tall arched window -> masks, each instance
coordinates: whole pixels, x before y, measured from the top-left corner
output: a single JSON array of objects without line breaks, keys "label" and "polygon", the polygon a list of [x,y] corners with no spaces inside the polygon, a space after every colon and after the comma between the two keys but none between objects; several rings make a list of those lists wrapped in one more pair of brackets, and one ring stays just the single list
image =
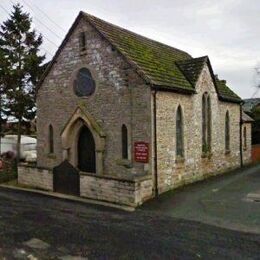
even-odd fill
[{"label": "tall arched window", "polygon": [[128,134],[127,127],[123,124],[121,129],[122,143],[122,158],[124,159],[128,159]]},{"label": "tall arched window", "polygon": [[211,150],[211,106],[210,95],[209,97],[208,93],[204,93],[202,97],[202,152],[205,153],[210,152]]},{"label": "tall arched window", "polygon": [[230,151],[230,122],[229,113],[227,110],[225,117],[225,148],[226,152]]},{"label": "tall arched window", "polygon": [[176,113],[176,156],[179,157],[183,157],[184,155],[184,150],[183,133],[183,122],[182,111],[181,106],[179,106]]},{"label": "tall arched window", "polygon": [[247,131],[246,126],[244,126],[243,131],[243,136],[244,150],[248,149],[247,148]]},{"label": "tall arched window", "polygon": [[207,151],[207,147],[206,132],[207,127],[205,126],[207,126],[206,119],[206,98],[205,93],[202,97],[202,151],[205,152]]},{"label": "tall arched window", "polygon": [[207,97],[207,140],[208,150],[210,153],[211,149],[211,102],[209,94]]},{"label": "tall arched window", "polygon": [[53,126],[51,125],[49,125],[49,153],[54,153],[54,139],[53,134],[54,136],[53,130]]}]

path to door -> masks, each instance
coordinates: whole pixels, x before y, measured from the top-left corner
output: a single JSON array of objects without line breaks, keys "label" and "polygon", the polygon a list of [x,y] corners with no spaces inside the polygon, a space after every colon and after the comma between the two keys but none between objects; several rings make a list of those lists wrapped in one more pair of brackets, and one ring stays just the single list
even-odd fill
[{"label": "path to door", "polygon": [[[245,169],[241,169],[227,175],[218,176],[202,182],[193,184],[174,191],[169,192],[160,196],[160,197],[149,202],[144,205],[140,210],[146,210],[159,212],[164,215],[190,220],[199,221],[205,223],[236,230],[258,233],[260,234],[260,163],[256,166]],[[250,196],[252,194],[255,196]]]}]

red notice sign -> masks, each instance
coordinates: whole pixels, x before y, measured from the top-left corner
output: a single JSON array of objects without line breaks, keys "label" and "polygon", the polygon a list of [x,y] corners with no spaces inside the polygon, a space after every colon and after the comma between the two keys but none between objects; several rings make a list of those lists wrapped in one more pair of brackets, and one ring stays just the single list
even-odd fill
[{"label": "red notice sign", "polygon": [[135,142],[134,145],[134,151],[135,161],[137,162],[148,163],[149,159],[149,144],[145,142]]}]

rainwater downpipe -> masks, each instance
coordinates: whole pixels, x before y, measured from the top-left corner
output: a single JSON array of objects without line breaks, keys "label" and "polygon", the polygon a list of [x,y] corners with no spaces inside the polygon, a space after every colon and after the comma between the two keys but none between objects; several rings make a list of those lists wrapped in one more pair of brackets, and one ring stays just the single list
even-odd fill
[{"label": "rainwater downpipe", "polygon": [[240,166],[243,167],[243,152],[242,137],[242,123],[243,125],[242,116],[242,108],[243,102],[241,102],[240,105]]},{"label": "rainwater downpipe", "polygon": [[154,90],[153,93],[153,118],[154,138],[153,142],[154,150],[154,179],[155,197],[158,197],[158,175],[157,158],[157,115],[156,117],[157,113],[156,98],[157,90]]}]

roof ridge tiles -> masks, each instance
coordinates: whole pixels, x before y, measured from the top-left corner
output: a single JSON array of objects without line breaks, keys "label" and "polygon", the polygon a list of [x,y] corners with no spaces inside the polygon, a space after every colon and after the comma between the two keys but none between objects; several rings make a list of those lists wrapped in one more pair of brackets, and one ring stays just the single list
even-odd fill
[{"label": "roof ridge tiles", "polygon": [[[209,66],[210,72],[214,77],[208,56],[205,56],[194,58],[188,53],[184,51],[141,35],[118,26],[89,14],[85,12],[81,11],[66,35],[55,55],[40,80],[38,87],[42,84],[52,67],[81,19],[83,18],[105,39],[115,48],[145,81],[153,87],[157,87],[163,89],[167,89],[190,94],[195,92],[195,84],[206,61]],[[225,101],[240,102],[240,98],[222,82],[213,79],[219,98]]]},{"label": "roof ridge tiles", "polygon": [[183,53],[190,56],[192,59],[192,56],[188,53],[187,52],[177,48],[169,45],[165,43],[160,42],[150,38],[129,30],[114,24],[110,22],[104,20],[95,16],[90,14],[83,11],[81,11],[84,15],[85,16],[89,17],[93,19],[93,18],[103,23],[105,23],[116,28],[125,32],[128,33],[132,34],[143,39],[148,41],[149,42],[154,42],[155,44],[159,44],[166,47],[170,49],[174,49],[175,50]]}]

